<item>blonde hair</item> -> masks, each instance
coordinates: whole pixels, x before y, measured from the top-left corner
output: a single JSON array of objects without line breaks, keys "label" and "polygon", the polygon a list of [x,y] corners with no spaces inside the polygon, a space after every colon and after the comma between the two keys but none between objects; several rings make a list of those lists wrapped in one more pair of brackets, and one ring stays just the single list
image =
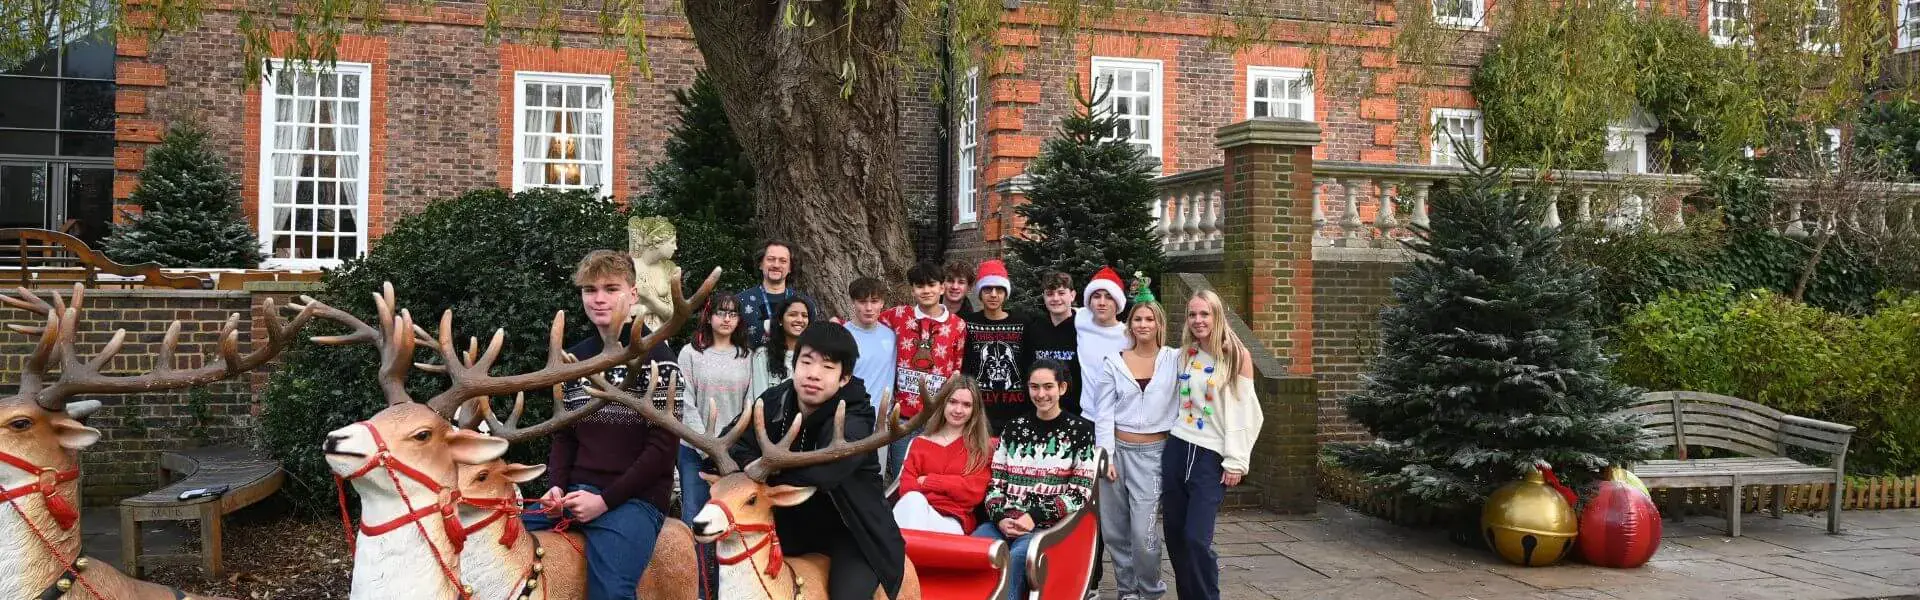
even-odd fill
[{"label": "blonde hair", "polygon": [[925,410],[934,411],[922,436],[931,436],[943,431],[948,425],[944,415],[946,404],[953,395],[962,389],[968,391],[974,403],[972,411],[967,420],[960,428],[959,436],[965,444],[968,456],[965,473],[972,473],[987,467],[991,460],[991,438],[978,383],[972,376],[957,374],[948,380]]},{"label": "blonde hair", "polygon": [[1228,324],[1223,301],[1216,293],[1210,290],[1201,290],[1192,294],[1188,303],[1195,299],[1205,301],[1213,317],[1213,325],[1207,339],[1197,341],[1193,336],[1190,317],[1182,329],[1182,348],[1199,348],[1213,357],[1226,376],[1225,381],[1230,383],[1243,374],[1250,377],[1251,373],[1238,373],[1241,360],[1249,351]]},{"label": "blonde hair", "polygon": [[1155,344],[1161,346],[1166,346],[1166,337],[1167,317],[1164,309],[1158,302],[1147,301],[1135,303],[1127,309],[1125,317],[1122,321],[1129,329],[1128,348],[1130,349],[1136,345],[1131,333],[1131,321],[1135,313],[1142,309],[1149,310],[1154,316],[1156,321]]},{"label": "blonde hair", "polygon": [[602,249],[592,251],[578,263],[573,274],[573,284],[581,286],[589,285],[607,279],[616,279],[632,286],[636,281],[636,272],[631,258],[627,253],[611,250]]}]

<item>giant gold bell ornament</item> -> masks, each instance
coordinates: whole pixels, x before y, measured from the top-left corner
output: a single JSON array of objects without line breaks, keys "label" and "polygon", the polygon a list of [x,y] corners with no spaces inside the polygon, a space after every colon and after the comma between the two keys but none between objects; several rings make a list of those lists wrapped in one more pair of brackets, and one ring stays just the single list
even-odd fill
[{"label": "giant gold bell ornament", "polygon": [[1482,515],[1482,531],[1488,546],[1510,563],[1524,566],[1548,566],[1558,563],[1573,549],[1578,529],[1578,517],[1562,494],[1548,485],[1540,470],[1536,468],[1528,471],[1522,480],[1510,483],[1495,491],[1487,500]]}]

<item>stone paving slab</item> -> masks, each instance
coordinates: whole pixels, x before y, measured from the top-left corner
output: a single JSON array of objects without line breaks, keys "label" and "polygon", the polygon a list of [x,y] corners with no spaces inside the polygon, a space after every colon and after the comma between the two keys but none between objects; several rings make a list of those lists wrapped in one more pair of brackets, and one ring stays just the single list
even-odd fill
[{"label": "stone paving slab", "polygon": [[[1841,535],[1827,535],[1823,515],[1788,515],[1780,519],[1754,513],[1743,520],[1744,537],[1726,538],[1722,519],[1696,516],[1686,522],[1665,522],[1662,549],[1646,567],[1629,570],[1604,569],[1571,562],[1547,569],[1511,566],[1490,553],[1452,545],[1440,531],[1404,528],[1324,502],[1315,516],[1279,515],[1255,510],[1223,513],[1216,531],[1216,549],[1220,555],[1223,599],[1485,600],[1514,598],[1620,600],[1787,600],[1920,599],[1920,510],[1864,511],[1845,513]],[[1103,598],[1115,599],[1110,576],[1103,586]]]}]

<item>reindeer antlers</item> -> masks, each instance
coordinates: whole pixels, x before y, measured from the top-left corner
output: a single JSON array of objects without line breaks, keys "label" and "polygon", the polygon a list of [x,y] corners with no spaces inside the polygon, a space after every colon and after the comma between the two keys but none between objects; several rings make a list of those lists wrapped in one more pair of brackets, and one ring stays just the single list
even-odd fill
[{"label": "reindeer antlers", "polygon": [[[783,443],[775,444],[767,435],[763,403],[755,402],[753,406],[756,436],[762,451],[761,457],[747,467],[747,475],[757,481],[767,481],[769,477],[783,470],[820,464],[875,451],[910,434],[921,427],[931,416],[933,411],[926,407],[904,424],[899,421],[897,402],[882,402],[883,410],[875,424],[887,423],[885,430],[877,429],[855,443],[844,438],[847,404],[840,402],[834,414],[831,442],[827,447],[803,452],[792,451],[804,419],[796,417],[783,438]],[[931,398],[924,381],[919,384],[920,398]],[[948,393],[954,384],[952,377],[942,388],[942,394]]]},{"label": "reindeer antlers", "polygon": [[[652,403],[659,381],[657,364],[647,372],[648,384],[643,397],[638,397],[613,385],[598,373],[590,376],[594,384],[586,391],[598,400],[610,400],[621,404],[639,413],[648,421],[671,432],[693,447],[703,452],[714,461],[721,475],[740,470],[728,451],[748,427],[744,419],[736,419],[734,425],[721,435],[714,435],[718,417],[717,408],[711,412],[706,433],[696,432],[682,421],[662,411]],[[677,398],[680,384],[679,373],[675,371],[669,375],[667,398]],[[758,400],[750,400],[757,406]],[[629,377],[639,376],[631,373]]]},{"label": "reindeer antlers", "polygon": [[294,305],[302,310],[347,326],[352,331],[346,335],[314,337],[313,342],[328,345],[372,344],[377,348],[382,361],[378,378],[389,406],[410,402],[411,398],[405,390],[405,380],[418,340],[415,336],[426,337],[413,323],[410,313],[404,310],[395,311],[396,300],[393,285],[384,282],[381,292],[373,295],[378,317],[378,328],[369,325],[352,314],[325,304],[308,296],[301,296],[301,304]]},{"label": "reindeer antlers", "polygon": [[[139,375],[113,376],[100,374],[125,344],[126,330],[117,330],[99,354],[84,362],[75,346],[85,288],[76,282],[70,304],[54,291],[51,305],[26,288],[18,288],[19,297],[0,296],[0,300],[16,308],[48,317],[45,326],[7,325],[13,331],[41,337],[23,372],[18,398],[31,398],[47,411],[65,410],[69,398],[81,394],[149,391],[184,388],[219,380],[260,366],[284,350],[314,314],[303,307],[290,323],[281,320],[271,299],[266,302],[268,340],[244,356],[239,353],[238,313],[230,314],[220,332],[218,357],[195,369],[176,370],[174,362],[182,324],[176,320],[169,324],[153,371]],[[59,360],[60,376],[50,385],[45,384],[48,362]]]}]

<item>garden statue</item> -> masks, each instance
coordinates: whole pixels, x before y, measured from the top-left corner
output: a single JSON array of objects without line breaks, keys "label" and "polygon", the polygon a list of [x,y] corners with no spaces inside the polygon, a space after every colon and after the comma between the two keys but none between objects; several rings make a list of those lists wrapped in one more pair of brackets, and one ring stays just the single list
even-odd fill
[{"label": "garden statue", "polygon": [[38,339],[22,366],[18,391],[0,401],[0,422],[6,422],[10,435],[0,436],[0,493],[10,514],[0,527],[7,551],[0,554],[0,598],[51,598],[133,600],[173,600],[188,596],[178,590],[138,580],[101,561],[81,556],[78,452],[100,440],[101,432],[85,425],[84,420],[102,406],[95,400],[69,402],[75,395],[144,392],[189,388],[248,372],[280,354],[313,314],[305,308],[289,322],[279,319],[271,299],[267,301],[266,341],[255,340],[253,351],[242,356],[239,349],[239,315],[230,315],[218,336],[218,356],[208,357],[196,368],[177,368],[174,359],[182,327],[178,320],[168,326],[151,372],[131,375],[106,375],[126,339],[126,330],[119,330],[94,357],[83,356],[76,347],[84,289],[75,283],[70,303],[55,292],[51,304],[24,288],[15,296],[0,296],[7,305],[45,318],[43,325],[8,324],[8,329]]},{"label": "garden statue", "polygon": [[635,216],[628,221],[629,251],[635,267],[635,284],[639,299],[635,316],[651,330],[659,330],[663,316],[673,311],[671,282],[679,281],[680,271],[672,260],[677,248],[677,234],[671,222],[665,217],[643,217]]},{"label": "garden statue", "polygon": [[[674,301],[660,330],[627,344],[618,334],[603,340],[605,351],[594,357],[572,357],[562,350],[565,312],[556,313],[549,330],[548,358],[543,368],[530,373],[495,375],[490,373],[504,343],[505,331],[496,331],[483,350],[475,339],[463,354],[454,340],[451,310],[441,314],[436,339],[416,325],[408,312],[398,309],[390,283],[375,298],[378,322],[371,326],[350,314],[303,297],[304,310],[347,326],[349,334],[314,338],[325,345],[366,344],[376,346],[381,360],[379,381],[388,406],[368,419],[330,432],[322,447],[328,466],[341,481],[350,483],[360,496],[362,522],[356,533],[350,598],[357,600],[400,598],[428,600],[464,600],[474,596],[462,582],[461,561],[466,529],[457,516],[461,498],[457,476],[459,465],[484,465],[498,460],[512,440],[530,439],[552,433],[608,405],[599,399],[571,411],[557,406],[552,419],[530,426],[494,430],[500,437],[453,426],[449,419],[468,401],[553,386],[638,360],[684,325],[698,303],[703,303],[720,276],[717,268],[690,300],[680,296],[678,279],[670,283]],[[447,376],[450,386],[423,404],[413,401],[404,385],[417,343],[429,346],[442,362],[421,368]],[[630,318],[619,314],[615,322]]]}]

